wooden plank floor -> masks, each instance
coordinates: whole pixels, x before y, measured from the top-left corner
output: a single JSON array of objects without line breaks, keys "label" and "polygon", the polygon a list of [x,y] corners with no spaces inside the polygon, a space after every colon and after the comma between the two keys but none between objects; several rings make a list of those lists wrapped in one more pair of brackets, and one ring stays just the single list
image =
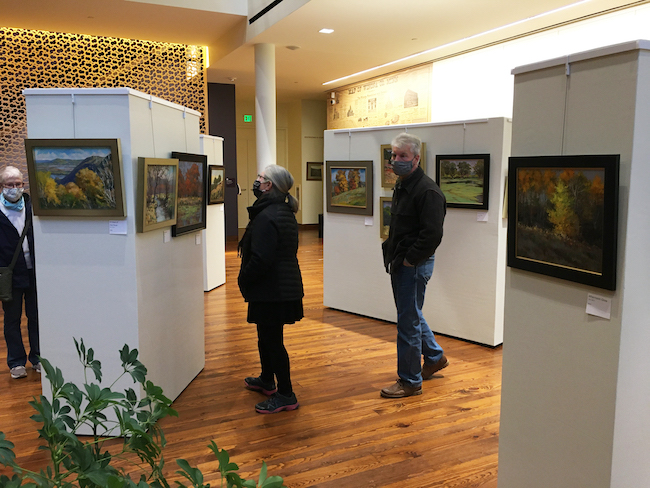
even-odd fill
[{"label": "wooden plank floor", "polygon": [[[263,396],[243,388],[243,377],[259,373],[255,327],[245,322],[246,307],[235,283],[239,264],[234,243],[227,244],[227,284],[205,294],[206,367],[173,404],[180,416],[162,421],[168,442],[165,457],[170,480],[178,479],[174,459],[181,457],[202,469],[207,483],[217,484],[216,460],[206,447],[213,438],[220,447],[228,449],[244,476],[258,475],[262,460],[266,460],[271,474],[282,475],[288,488],[459,487],[496,488],[501,378],[501,348],[489,348],[442,336],[437,336],[452,364],[439,375],[424,384],[424,395],[403,399],[381,399],[378,391],[396,380],[395,324],[325,308],[322,304],[322,243],[315,230],[302,230],[299,257],[305,285],[305,318],[299,323],[285,327],[285,342],[290,355],[294,388],[301,405],[298,410],[271,415],[255,414],[253,407]],[[12,380],[6,370],[0,369],[0,427],[17,446],[15,451],[23,465],[40,468],[46,457],[38,449],[36,424],[29,419],[33,412],[26,402],[40,393],[40,377],[30,369],[28,379]],[[4,340],[0,348],[0,364],[7,364]]]}]

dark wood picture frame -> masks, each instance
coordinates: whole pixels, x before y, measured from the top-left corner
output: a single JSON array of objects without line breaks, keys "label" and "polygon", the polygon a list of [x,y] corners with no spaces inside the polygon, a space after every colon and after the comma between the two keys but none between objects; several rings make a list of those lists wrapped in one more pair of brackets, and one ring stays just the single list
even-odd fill
[{"label": "dark wood picture frame", "polygon": [[322,173],[323,167],[323,162],[306,162],[306,181],[322,181],[323,177]]},{"label": "dark wood picture frame", "polygon": [[[373,216],[373,161],[326,161],[326,199],[328,212]],[[353,190],[348,188],[354,184]]]},{"label": "dark wood picture frame", "polygon": [[223,165],[210,165],[208,170],[207,193],[208,205],[219,204],[223,204],[225,199],[225,169]]},{"label": "dark wood picture frame", "polygon": [[616,290],[617,235],[618,231],[619,155],[577,155],[571,156],[509,157],[508,190],[508,266],[609,290]]},{"label": "dark wood picture frame", "polygon": [[172,152],[172,158],[178,160],[177,222],[172,227],[172,236],[175,237],[201,230],[206,228],[206,192],[207,156],[180,152]]},{"label": "dark wood picture frame", "polygon": [[490,154],[457,154],[455,155],[436,155],[436,181],[445,195],[448,208],[461,208],[481,210],[488,210],[489,194]]},{"label": "dark wood picture frame", "polygon": [[120,145],[119,139],[25,139],[25,144],[29,183],[34,215],[40,216],[71,217],[126,217]]}]

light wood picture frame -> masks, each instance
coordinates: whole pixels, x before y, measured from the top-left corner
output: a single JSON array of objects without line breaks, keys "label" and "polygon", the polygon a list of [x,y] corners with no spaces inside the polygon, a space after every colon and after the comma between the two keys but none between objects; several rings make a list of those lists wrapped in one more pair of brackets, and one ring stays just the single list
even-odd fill
[{"label": "light wood picture frame", "polygon": [[138,161],[140,178],[138,202],[139,206],[137,213],[138,217],[138,232],[146,232],[174,225],[177,223],[178,159],[148,158],[140,157]]}]

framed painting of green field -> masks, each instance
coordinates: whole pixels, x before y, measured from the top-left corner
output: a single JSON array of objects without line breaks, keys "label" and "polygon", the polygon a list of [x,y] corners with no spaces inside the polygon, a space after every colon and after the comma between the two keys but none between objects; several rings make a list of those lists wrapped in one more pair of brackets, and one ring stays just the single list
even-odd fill
[{"label": "framed painting of green field", "polygon": [[617,229],[618,225],[619,155],[586,155],[580,156],[509,157],[508,182],[508,217],[507,262],[508,266],[609,290],[616,290]]},{"label": "framed painting of green field", "polygon": [[207,155],[202,155],[176,152],[172,152],[172,159],[178,159],[177,223],[172,226],[172,236],[176,237],[206,228],[206,193]]},{"label": "framed painting of green field", "polygon": [[139,172],[137,223],[139,232],[146,232],[175,225],[177,221],[178,168],[179,164],[178,159],[147,158],[138,158]]},{"label": "framed painting of green field", "polygon": [[466,154],[464,155],[436,155],[436,181],[445,195],[448,208],[467,208],[481,210],[488,210],[490,154]]},{"label": "framed painting of green field", "polygon": [[[380,150],[381,155],[380,157],[382,173],[381,174],[381,188],[392,189],[397,181],[398,177],[393,171],[390,162],[391,161],[392,147],[389,143],[386,145],[381,145]],[[421,143],[420,160],[419,164],[426,173],[426,143]]]},{"label": "framed painting of green field", "polygon": [[373,216],[373,161],[326,161],[326,190],[327,212]]},{"label": "framed painting of green field", "polygon": [[225,173],[224,166],[220,165],[209,165],[208,194],[208,205],[224,203],[225,191]]},{"label": "framed painting of green field", "polygon": [[384,239],[388,238],[389,234],[390,225],[391,217],[392,198],[388,197],[380,197],[380,237]]},{"label": "framed painting of green field", "polygon": [[126,217],[126,212],[124,200],[119,139],[25,139],[25,145],[29,182],[34,214],[40,216],[85,217]]}]

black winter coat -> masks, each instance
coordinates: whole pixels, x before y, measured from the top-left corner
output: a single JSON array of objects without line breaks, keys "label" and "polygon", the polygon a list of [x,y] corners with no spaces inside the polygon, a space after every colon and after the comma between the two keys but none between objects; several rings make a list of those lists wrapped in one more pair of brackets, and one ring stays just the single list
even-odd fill
[{"label": "black winter coat", "polygon": [[[20,239],[20,235],[9,219],[0,210],[0,267],[6,267],[10,265],[14,253]],[[19,255],[13,271],[13,288],[30,288],[30,271],[27,267],[23,251]],[[33,224],[28,230],[26,237],[29,245],[30,255],[33,267],[35,262]],[[25,211],[26,219],[32,219],[32,208],[29,195],[23,194],[25,201]]]},{"label": "black winter coat", "polygon": [[419,167],[404,180],[399,180],[395,186],[392,200],[389,236],[382,246],[383,250],[384,262],[387,272],[392,273],[402,265],[404,258],[412,265],[418,265],[434,254],[442,239],[444,219],[446,214],[446,200],[438,185]]},{"label": "black winter coat", "polygon": [[250,221],[239,244],[242,261],[238,281],[241,294],[247,302],[278,302],[299,300],[304,296],[302,278],[297,259],[298,239],[298,224],[292,211],[283,198],[264,197],[257,200],[254,205],[248,208]]}]

